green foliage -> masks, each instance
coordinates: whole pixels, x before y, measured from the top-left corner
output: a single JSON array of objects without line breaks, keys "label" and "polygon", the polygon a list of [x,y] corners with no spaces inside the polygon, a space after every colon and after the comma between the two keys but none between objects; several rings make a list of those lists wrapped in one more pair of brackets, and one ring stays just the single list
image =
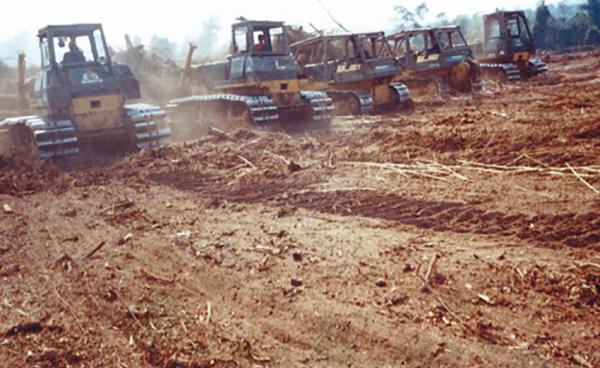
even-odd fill
[{"label": "green foliage", "polygon": [[[559,19],[555,19],[551,14],[547,22],[547,33],[544,38],[538,39],[539,35],[534,32],[534,36],[540,48],[549,49],[555,49],[566,48],[575,46],[590,45],[598,44],[595,40],[597,29],[594,25],[592,18],[586,6],[584,12],[580,11],[576,13],[570,19],[561,15],[566,13],[565,8],[559,15]],[[536,18],[536,26],[540,23]]]},{"label": "green foliage", "polygon": [[446,13],[442,12],[443,13],[439,13],[436,17],[436,19],[433,25],[436,26],[447,26],[451,24],[447,17]]},{"label": "green foliage", "polygon": [[424,26],[423,23],[426,16],[429,12],[429,10],[425,2],[423,2],[412,11],[407,8],[403,6],[398,6],[394,7],[394,11],[396,15],[395,19],[396,25],[395,30],[398,31],[414,28],[419,28]]},{"label": "green foliage", "polygon": [[588,30],[588,31],[585,37],[585,41],[584,41],[586,45],[595,46],[600,45],[600,31],[597,27],[593,26]]},{"label": "green foliage", "polygon": [[596,27],[600,27],[600,0],[588,0],[587,4],[583,5],[582,7],[587,13],[590,17],[593,23]]},{"label": "green foliage", "polygon": [[197,47],[197,53],[201,55],[209,55],[216,51],[218,38],[218,35],[220,31],[220,27],[218,21],[215,17],[211,17],[202,22],[200,36],[196,38],[193,42]]},{"label": "green foliage", "polygon": [[535,20],[533,28],[533,36],[538,46],[545,49],[549,48],[552,43],[552,39],[555,32],[553,32],[553,28],[557,26],[551,14],[549,9],[546,5],[544,1],[542,1],[536,10],[535,15]]},{"label": "green foliage", "polygon": [[[575,4],[571,1],[562,1],[557,4],[547,4],[542,0],[535,9],[525,9],[536,45],[540,49],[550,50],[587,45],[600,45],[600,0],[589,0],[583,6]],[[460,26],[465,36],[470,43],[482,41],[483,35],[483,18],[481,14],[467,15],[460,15],[453,19],[448,20],[445,13],[440,13],[429,26],[438,26],[448,24],[456,24]],[[427,26],[424,19],[428,16],[429,10],[424,2],[413,10],[400,6],[395,7],[397,30]]]},{"label": "green foliage", "polygon": [[553,15],[549,7],[543,2],[536,8],[533,33],[537,46],[543,49],[556,49],[587,45],[600,45],[598,29],[600,25],[600,0],[588,0],[588,3],[580,7],[570,5],[566,2],[562,2],[553,7],[555,15]]},{"label": "green foliage", "polygon": [[151,52],[165,59],[173,59],[177,49],[177,45],[168,40],[168,38],[153,36],[150,41],[149,46]]}]

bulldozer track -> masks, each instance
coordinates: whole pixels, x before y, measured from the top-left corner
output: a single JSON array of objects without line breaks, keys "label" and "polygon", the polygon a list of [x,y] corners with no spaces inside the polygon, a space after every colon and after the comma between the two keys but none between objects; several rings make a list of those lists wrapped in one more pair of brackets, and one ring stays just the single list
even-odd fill
[{"label": "bulldozer track", "polygon": [[332,119],[331,112],[334,110],[333,101],[326,92],[310,91],[301,91],[301,96],[311,108],[313,121],[317,122],[320,121],[326,121]]},{"label": "bulldozer track", "polygon": [[[218,109],[219,105],[231,105],[229,104],[243,105],[247,111],[252,122],[258,127],[280,119],[277,107],[272,99],[265,96],[254,97],[229,94],[220,94],[218,95],[194,96],[173,100],[169,102],[168,109],[176,113],[188,109],[193,109],[195,112],[207,114],[219,114]],[[240,109],[240,115],[242,114]]]},{"label": "bulldozer track", "polygon": [[481,66],[483,73],[488,76],[493,75],[502,75],[504,80],[507,82],[517,82],[521,80],[521,72],[515,64],[510,63],[496,64],[492,64],[482,63]]},{"label": "bulldozer track", "polygon": [[546,75],[548,72],[548,68],[546,64],[541,60],[536,58],[529,60],[529,64],[531,68],[535,71],[535,75]]},{"label": "bulldozer track", "polygon": [[373,97],[369,91],[361,90],[331,90],[327,92],[334,99],[338,114],[368,114],[374,112],[374,102]]},{"label": "bulldozer track", "polygon": [[[76,155],[80,153],[80,136],[86,132],[78,132],[76,126],[73,121],[67,118],[59,119],[45,119],[38,116],[27,116],[8,119],[0,123],[0,130],[4,130],[10,137],[11,143],[16,150],[33,149],[40,158],[50,159]],[[160,146],[169,144],[171,133],[169,128],[161,128],[160,123],[166,116],[165,112],[157,106],[146,104],[125,105],[126,124],[130,124],[129,129],[124,129],[124,134],[130,134],[136,148],[140,149]],[[35,147],[24,147],[31,145]]]},{"label": "bulldozer track", "polygon": [[[0,127],[7,127],[13,134],[12,135],[16,137],[20,136],[19,130],[24,130],[31,135],[33,145],[34,144],[38,154],[42,158],[54,158],[78,154],[79,153],[78,140],[77,134],[73,122],[69,119],[58,119],[54,120],[48,119],[44,119],[38,116],[28,116],[8,119],[0,123]],[[17,145],[29,144],[26,139],[18,139],[19,141],[14,143]]]},{"label": "bulldozer track", "polygon": [[394,82],[395,83],[390,83],[389,87],[395,92],[398,98],[398,107],[401,109],[412,108],[413,103],[410,92],[408,86],[402,83]]},{"label": "bulldozer track", "polygon": [[477,93],[482,91],[483,89],[483,80],[481,76],[478,76],[472,80],[472,92],[473,92]]},{"label": "bulldozer track", "polygon": [[125,105],[126,114],[133,125],[135,140],[135,144],[138,149],[157,147],[171,143],[171,132],[169,128],[161,128],[159,123],[165,119],[166,115],[165,111],[159,107],[147,104],[137,104],[133,105]]},{"label": "bulldozer track", "polygon": [[[176,114],[180,113],[191,112],[213,120],[220,120],[227,118],[234,120],[245,119],[246,112],[253,126],[261,130],[274,130],[284,126],[280,122],[279,109],[271,97],[264,96],[244,96],[229,94],[222,94],[218,95],[194,96],[186,98],[171,100],[167,108]],[[311,112],[311,121],[316,122],[330,121],[331,117],[331,112],[334,108],[332,100],[326,93],[314,91],[301,91],[300,95],[306,106]],[[230,116],[226,116],[224,110],[228,110]]]},{"label": "bulldozer track", "polygon": [[[376,111],[373,95],[368,90],[332,90],[327,92],[332,97],[339,108],[338,113],[343,114],[370,114]],[[405,110],[410,109],[413,105],[413,101],[411,97],[410,90],[404,83],[389,83],[389,87],[395,94],[396,100],[393,104],[394,109]]]}]

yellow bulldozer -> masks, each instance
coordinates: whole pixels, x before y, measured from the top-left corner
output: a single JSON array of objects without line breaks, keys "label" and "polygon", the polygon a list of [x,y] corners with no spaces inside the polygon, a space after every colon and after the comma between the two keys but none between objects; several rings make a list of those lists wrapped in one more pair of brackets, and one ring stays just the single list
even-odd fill
[{"label": "yellow bulldozer", "polygon": [[484,27],[484,42],[474,45],[477,58],[480,62],[486,78],[504,82],[515,82],[528,79],[540,75],[545,75],[548,71],[547,65],[540,59],[535,57],[536,49],[532,33],[524,11],[498,11],[491,14],[485,15],[483,19]]},{"label": "yellow bulldozer", "polygon": [[332,99],[324,92],[314,90],[314,85],[310,80],[299,77],[298,69],[290,50],[287,29],[283,22],[263,21],[253,21],[244,19],[232,26],[232,54],[224,61],[205,64],[191,68],[191,49],[184,72],[186,84],[194,86],[202,85],[201,94],[174,99],[167,105],[174,132],[190,138],[190,127],[193,135],[202,134],[211,126],[227,130],[238,128],[246,128],[296,130],[306,129],[308,125],[320,127],[328,126],[333,108]]},{"label": "yellow bulldozer", "polygon": [[445,94],[453,91],[462,93],[479,92],[482,88],[482,76],[481,69],[465,39],[459,26],[437,27],[408,30],[393,34],[386,38],[394,55],[402,67],[402,71],[397,79],[405,83],[419,95],[428,94],[433,90]]},{"label": "yellow bulldozer", "polygon": [[22,116],[8,118],[0,122],[0,133],[4,138],[3,151],[22,153],[24,151],[33,153],[43,158],[56,158],[78,154],[83,149],[100,146],[108,146],[111,152],[159,146],[170,143],[170,130],[162,124],[166,113],[159,107],[142,103],[127,105],[125,101],[140,99],[140,86],[128,66],[113,63],[106,42],[102,26],[98,24],[49,25],[37,32],[41,54],[41,68],[31,89],[26,87],[24,55],[19,58],[19,74],[18,103]]},{"label": "yellow bulldozer", "polygon": [[323,34],[294,43],[291,47],[303,75],[307,77],[315,83],[314,89],[324,89],[334,102],[336,114],[344,115],[349,114],[362,114],[385,110],[410,110],[413,104],[408,87],[404,83],[394,81],[402,71],[398,62],[391,54],[389,49],[386,56],[381,56],[382,52],[381,48],[390,48],[386,42],[378,42],[385,37],[384,32],[372,32],[370,33],[355,33],[328,35]]}]

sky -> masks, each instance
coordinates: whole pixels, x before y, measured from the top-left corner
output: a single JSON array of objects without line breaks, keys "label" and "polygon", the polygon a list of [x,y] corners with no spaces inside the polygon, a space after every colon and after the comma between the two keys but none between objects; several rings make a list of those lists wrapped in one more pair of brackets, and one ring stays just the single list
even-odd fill
[{"label": "sky", "polygon": [[[6,55],[10,47],[21,47],[28,53],[35,53],[36,46],[34,36],[37,30],[48,24],[62,24],[96,22],[103,23],[109,44],[116,48],[124,48],[124,33],[138,35],[146,44],[153,35],[165,37],[179,44],[197,38],[203,22],[211,17],[215,18],[220,26],[220,42],[226,43],[229,36],[229,27],[239,15],[249,19],[282,20],[289,24],[308,26],[312,22],[318,29],[334,29],[335,25],[321,6],[320,1],[347,28],[352,31],[388,30],[393,28],[394,6],[400,5],[413,9],[424,0],[367,0],[363,1],[341,0],[263,0],[259,1],[239,0],[114,0],[92,1],[54,0],[48,1],[20,0],[5,2],[2,6],[2,20],[0,26],[0,50],[0,58],[10,63],[11,55]],[[539,0],[506,0],[484,1],[462,0],[428,0],[427,4],[432,16],[444,12],[452,19],[455,15],[493,12],[496,8],[505,9],[527,8],[535,6]]]}]

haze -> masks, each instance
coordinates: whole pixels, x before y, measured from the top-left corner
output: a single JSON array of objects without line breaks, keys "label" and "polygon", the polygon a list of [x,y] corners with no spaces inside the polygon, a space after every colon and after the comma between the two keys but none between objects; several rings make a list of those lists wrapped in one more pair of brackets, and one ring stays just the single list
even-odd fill
[{"label": "haze", "polygon": [[[23,49],[30,57],[31,62],[37,62],[37,54],[34,36],[37,30],[47,24],[61,24],[91,22],[103,22],[109,43],[116,48],[124,47],[123,35],[127,33],[139,36],[143,42],[148,42],[153,35],[164,37],[178,43],[197,38],[203,22],[212,17],[220,26],[219,43],[227,43],[229,25],[239,16],[255,19],[285,20],[289,24],[303,25],[307,27],[310,22],[320,29],[334,29],[335,25],[321,6],[318,0],[298,1],[264,0],[259,2],[230,0],[220,1],[194,0],[168,1],[164,0],[152,1],[131,0],[127,1],[108,0],[101,2],[75,2],[64,0],[56,0],[45,2],[26,0],[24,1],[3,3],[3,20],[0,24],[0,58],[6,62],[12,63],[16,49]],[[321,0],[324,4],[344,26],[354,31],[379,30],[388,30],[394,27],[394,6],[401,5],[412,9],[423,1],[418,0],[404,1],[395,0],[359,1],[337,0]],[[537,0],[500,0],[492,2],[455,1],[427,0],[432,17],[444,11],[450,19],[457,15],[490,12],[498,8],[523,8],[536,6]],[[559,1],[546,1],[553,4]]]}]

